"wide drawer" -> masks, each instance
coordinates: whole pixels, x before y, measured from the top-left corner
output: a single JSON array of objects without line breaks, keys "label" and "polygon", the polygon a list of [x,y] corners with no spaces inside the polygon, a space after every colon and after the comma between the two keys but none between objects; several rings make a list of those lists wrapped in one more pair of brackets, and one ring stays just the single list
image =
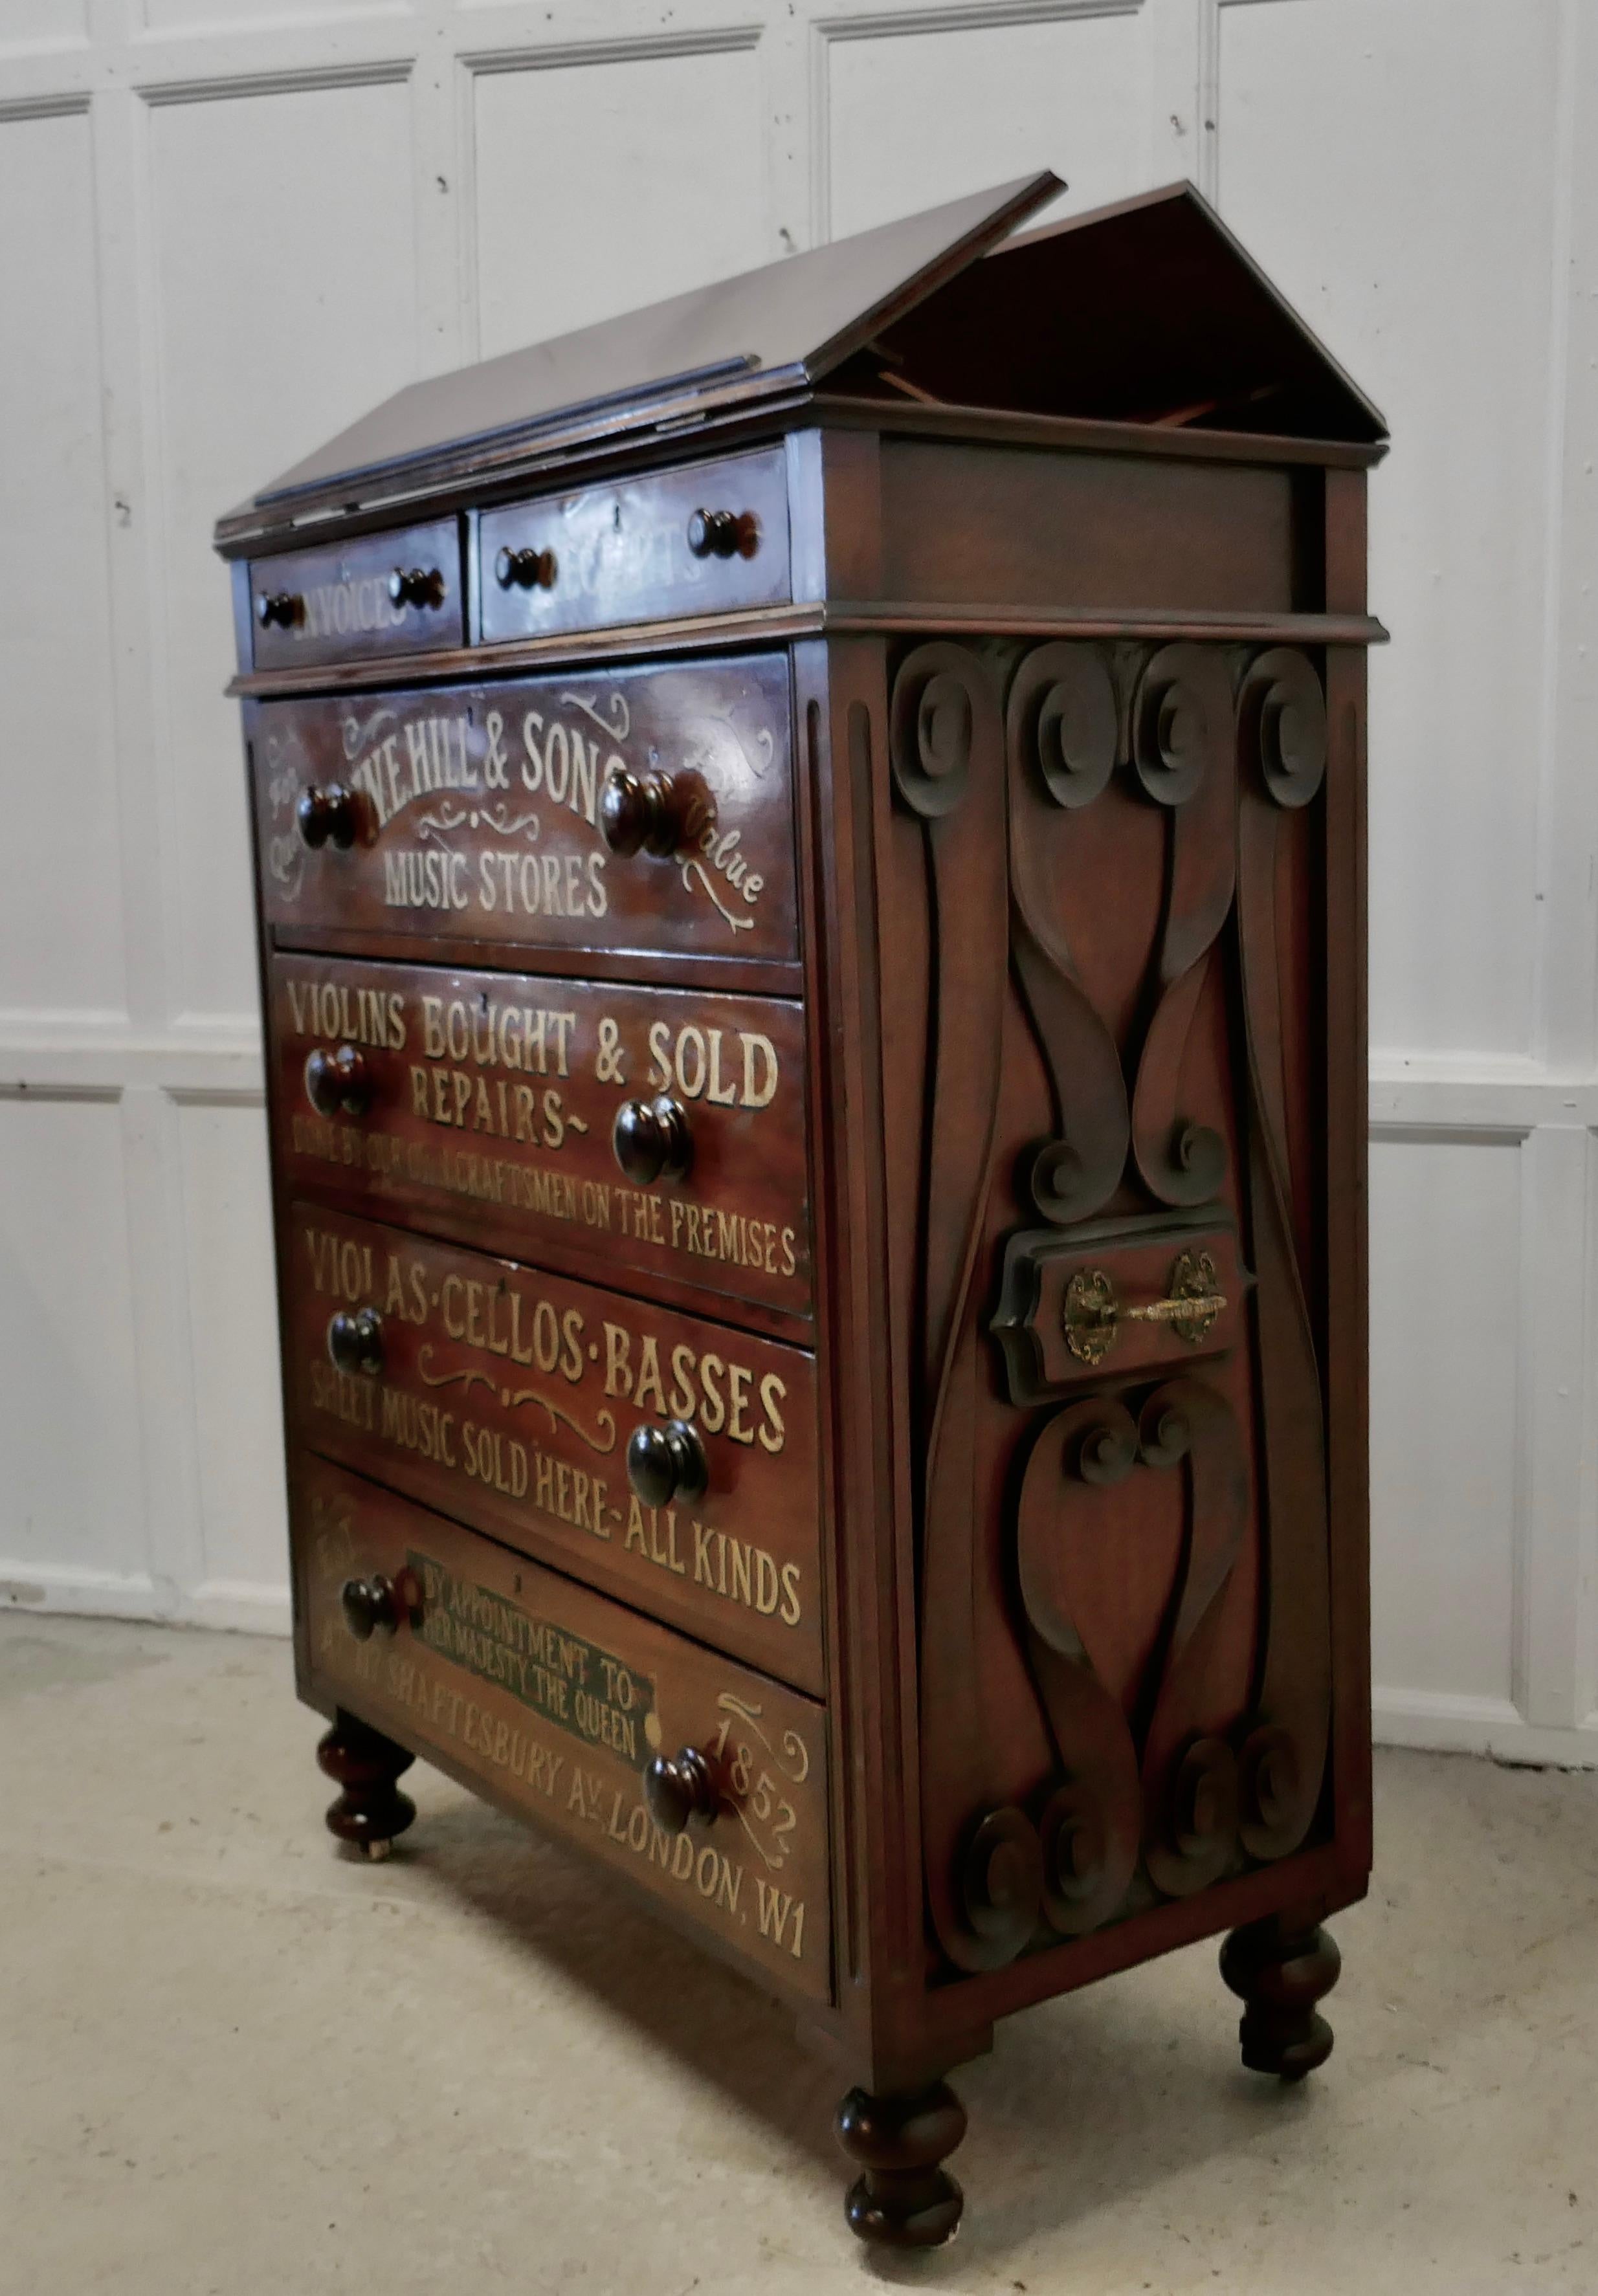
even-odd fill
[{"label": "wide drawer", "polygon": [[553,632],[717,613],[788,601],[791,585],[785,460],[781,449],[682,468],[482,512],[479,530],[479,590],[483,642],[502,643]]},{"label": "wide drawer", "polygon": [[[561,1578],[327,1464],[304,1458],[292,1474],[297,1579],[314,1684],[408,1746],[438,1751],[452,1767],[627,1875],[769,1977],[816,2000],[831,1997],[826,1719],[824,1708]],[[658,1751],[669,1757],[696,1747],[709,1763],[716,1810],[674,1836],[654,1824],[643,1793],[643,1772]],[[377,1608],[384,1623],[358,1640],[344,1608],[346,1587],[369,1598],[352,1605],[363,1628]]]},{"label": "wide drawer", "polygon": [[289,668],[462,646],[465,638],[460,536],[456,521],[449,520],[348,541],[340,546],[283,554],[251,563],[250,583],[254,666],[258,669]]},{"label": "wide drawer", "polygon": [[647,1609],[811,1691],[824,1686],[814,1358],[808,1353],[548,1274],[301,1204],[289,1217],[285,1328],[297,1427],[309,1445]]},{"label": "wide drawer", "polygon": [[269,964],[269,1022],[276,1081],[277,1148],[291,1182],[375,1211],[420,1215],[430,1227],[520,1256],[585,1255],[653,1277],[664,1272],[702,1291],[807,1313],[810,1299],[802,1008],[795,1002],[281,955]]},{"label": "wide drawer", "polygon": [[286,939],[337,931],[580,949],[791,961],[798,952],[789,687],[785,657],[770,655],[382,695],[261,704],[251,741],[266,919]]}]

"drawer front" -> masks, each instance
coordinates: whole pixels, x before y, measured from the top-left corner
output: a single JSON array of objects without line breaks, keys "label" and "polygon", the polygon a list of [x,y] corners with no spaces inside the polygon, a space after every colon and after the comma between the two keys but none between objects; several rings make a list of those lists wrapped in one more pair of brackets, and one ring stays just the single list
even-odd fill
[{"label": "drawer front", "polygon": [[465,637],[459,529],[454,519],[350,541],[341,547],[283,554],[251,563],[250,573],[254,665],[258,669],[291,668],[462,646]]},{"label": "drawer front", "polygon": [[651,1277],[662,1272],[717,1294],[808,1312],[811,1281],[806,1171],[802,1007],[794,1002],[287,955],[271,961],[270,1029],[277,1086],[277,1146],[291,1182],[377,1212],[420,1215],[423,1225],[503,1251],[582,1253]]},{"label": "drawer front", "polygon": [[[789,685],[783,655],[386,695],[262,705],[251,735],[265,908],[269,923],[288,938],[334,931],[552,947],[791,961],[798,952]],[[607,835],[604,801],[611,782],[628,798],[623,818]],[[644,821],[658,822],[666,854],[634,839]]]},{"label": "drawer front", "polygon": [[814,1359],[808,1353],[535,1270],[301,1204],[291,1212],[285,1316],[299,1431],[312,1447],[558,1565],[811,1691],[824,1685]]},{"label": "drawer front", "polygon": [[[435,1750],[507,1801],[636,1881],[770,1978],[817,2001],[832,1997],[824,1709],[552,1573],[325,1463],[304,1459],[293,1475],[296,1573],[315,1681],[356,1713],[413,1747]],[[691,1745],[708,1757],[717,1801],[714,1816],[671,1836],[653,1824],[642,1788],[648,1762]],[[376,1578],[395,1589],[392,1628],[357,1641],[345,1620],[343,1587]]]},{"label": "drawer front", "polygon": [[787,602],[791,590],[785,461],[781,450],[732,458],[482,512],[478,543],[483,641],[492,644],[550,633],[709,614]]},{"label": "drawer front", "polygon": [[1073,1228],[1018,1233],[1006,1244],[1000,1302],[991,1325],[1003,1350],[1012,1402],[1025,1405],[1109,1379],[1178,1375],[1197,1361],[1233,1353],[1247,1332],[1245,1298],[1253,1280],[1242,1263],[1231,1215],[1208,1207],[1200,1211],[1093,1221]]}]

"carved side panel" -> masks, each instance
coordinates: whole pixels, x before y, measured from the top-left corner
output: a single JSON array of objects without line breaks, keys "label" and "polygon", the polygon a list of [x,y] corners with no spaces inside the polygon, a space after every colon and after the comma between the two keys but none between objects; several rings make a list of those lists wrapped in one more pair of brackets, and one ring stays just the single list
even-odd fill
[{"label": "carved side panel", "polygon": [[924,1840],[930,1914],[940,1945],[956,1967],[975,1972],[1012,1960],[1032,1931],[1042,1882],[1036,1830],[1020,1810],[985,1803],[993,1763],[980,1698],[981,1598],[971,1526],[979,1512],[975,1400],[984,1365],[979,1339],[985,1301],[978,1267],[996,1144],[1006,972],[1004,920],[1008,870],[1004,735],[996,688],[987,664],[968,648],[936,643],[915,650],[900,667],[890,697],[890,763],[897,798],[923,824],[935,986],[929,1021],[929,1110],[922,1173],[920,1444],[925,1463],[922,1497],[921,1671]]},{"label": "carved side panel", "polygon": [[1250,1100],[1249,1192],[1256,1268],[1257,1359],[1269,1559],[1256,1727],[1244,1746],[1244,1844],[1258,1858],[1281,1857],[1304,1839],[1321,1791],[1330,1725],[1331,1667],[1325,1460],[1320,1372],[1293,1236],[1286,1082],[1296,1029],[1277,933],[1283,819],[1316,800],[1327,758],[1325,706],[1318,677],[1304,654],[1274,648],[1250,664],[1240,693],[1239,743],[1244,771],[1239,813],[1238,933]]},{"label": "carved side panel", "polygon": [[1102,1206],[1120,1181],[1127,1150],[1131,1113],[1115,1037],[1082,981],[1070,949],[1069,922],[1053,896],[1050,844],[1028,795],[1036,784],[1067,815],[1086,808],[1103,793],[1116,760],[1118,721],[1114,685],[1102,652],[1086,644],[1060,643],[1040,646],[1024,660],[1012,685],[1006,726],[1010,783],[1011,941],[1015,976],[1048,1070],[1056,1131],[1031,1160],[1026,1178],[1032,1202],[1042,1218],[1061,1226],[1087,1218]]},{"label": "carved side panel", "polygon": [[[1299,651],[1068,644],[999,653],[925,646],[901,663],[891,701],[896,794],[923,826],[931,964],[923,1173],[922,1611],[922,1797],[929,1908],[939,1946],[956,1969],[980,1971],[1286,1855],[1312,1837],[1325,1784],[1331,1691],[1325,1449],[1317,1339],[1320,1270],[1312,1023],[1325,713],[1317,667]],[[1037,1724],[1006,1703],[1008,1644],[1024,1652]]]}]

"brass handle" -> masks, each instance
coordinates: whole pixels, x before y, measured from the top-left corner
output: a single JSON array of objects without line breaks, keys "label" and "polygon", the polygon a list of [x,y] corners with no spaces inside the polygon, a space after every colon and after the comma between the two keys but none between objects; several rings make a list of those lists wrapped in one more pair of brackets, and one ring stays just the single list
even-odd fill
[{"label": "brass handle", "polygon": [[1146,1304],[1122,1306],[1109,1272],[1097,1267],[1078,1269],[1067,1286],[1062,1315],[1064,1339],[1072,1354],[1090,1365],[1102,1362],[1114,1346],[1121,1323],[1136,1322],[1170,1325],[1178,1338],[1192,1345],[1201,1344],[1229,1302],[1219,1288],[1213,1258],[1208,1253],[1183,1252],[1174,1263],[1168,1282],[1168,1296]]},{"label": "brass handle", "polygon": [[[1201,1294],[1179,1295],[1164,1298],[1157,1301],[1119,1310],[1122,1320],[1168,1323],[1182,1327],[1201,1324],[1207,1329],[1228,1303],[1224,1294],[1208,1292]],[[1181,1335],[1189,1336],[1189,1332],[1182,1331]]]}]

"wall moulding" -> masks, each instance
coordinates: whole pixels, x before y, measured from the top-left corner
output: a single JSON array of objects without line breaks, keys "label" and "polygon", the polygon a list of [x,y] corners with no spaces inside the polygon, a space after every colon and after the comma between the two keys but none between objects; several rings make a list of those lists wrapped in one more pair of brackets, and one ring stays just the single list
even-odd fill
[{"label": "wall moulding", "polygon": [[578,42],[534,43],[460,52],[455,61],[468,75],[478,76],[752,50],[760,45],[766,28],[758,22],[689,27],[672,33],[626,35]]},{"label": "wall moulding", "polygon": [[13,1562],[0,1554],[0,1611],[73,1613],[122,1618],[160,1618],[171,1614],[162,1591],[147,1573],[119,1574],[57,1564],[42,1567],[35,1562]]},{"label": "wall moulding", "polygon": [[[130,37],[137,45],[178,44],[236,37],[240,27],[255,33],[315,30],[320,36],[331,31],[341,36],[379,19],[414,19],[419,11],[413,0],[346,0],[313,18],[314,0],[193,0],[186,9],[169,1],[164,10],[160,0],[121,0],[134,20]],[[227,11],[231,6],[239,10],[231,21]]]},{"label": "wall moulding", "polygon": [[237,72],[155,80],[134,79],[135,93],[152,108],[188,103],[212,102],[248,97],[307,93],[403,83],[410,79],[418,59],[415,54],[381,53],[365,60],[350,59],[331,65],[241,66]]},{"label": "wall moulding", "polygon": [[1419,1060],[1399,1066],[1373,1058],[1369,1089],[1369,1120],[1373,1137],[1407,1133],[1524,1136],[1539,1127],[1598,1128],[1598,1078],[1589,1074],[1559,1074],[1532,1063],[1499,1067]]},{"label": "wall moulding", "polygon": [[1598,1768],[1598,1713],[1574,1728],[1540,1726],[1528,1723],[1511,1701],[1379,1686],[1373,1691],[1373,1731],[1378,1744],[1487,1756],[1503,1762],[1525,1766],[1577,1768]]},{"label": "wall moulding", "polygon": [[834,41],[972,29],[997,29],[1014,24],[1033,24],[1070,18],[1137,14],[1146,0],[956,0],[949,6],[913,6],[901,10],[883,10],[814,20],[811,29],[823,46]]},{"label": "wall moulding", "polygon": [[115,1104],[122,1098],[125,1086],[99,1080],[57,1078],[45,1081],[7,1074],[0,1078],[0,1102],[29,1103],[70,1102]]},{"label": "wall moulding", "polygon": [[0,1095],[9,1098],[117,1097],[127,1090],[149,1086],[177,1098],[196,1095],[261,1104],[264,1098],[264,1070],[258,1038],[244,1037],[229,1044],[193,1045],[168,1038],[109,1037],[100,1040],[0,1035]]},{"label": "wall moulding", "polygon": [[12,1562],[0,1554],[0,1612],[50,1614],[155,1620],[161,1623],[287,1637],[291,1625],[288,1587],[222,1578],[204,1580],[185,1593],[169,1581],[143,1573],[120,1574],[29,1562]]},{"label": "wall moulding", "polygon": [[[90,92],[86,89],[54,92],[0,99],[0,126],[16,122],[71,116],[89,111],[92,99]],[[0,70],[10,60],[0,53]]]}]

